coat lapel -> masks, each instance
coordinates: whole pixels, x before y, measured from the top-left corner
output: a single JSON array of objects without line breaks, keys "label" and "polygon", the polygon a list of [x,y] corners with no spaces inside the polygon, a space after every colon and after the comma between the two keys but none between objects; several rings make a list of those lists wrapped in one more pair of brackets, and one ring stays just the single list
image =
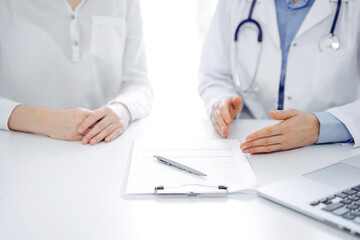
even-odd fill
[{"label": "coat lapel", "polygon": [[[259,21],[262,27],[265,36],[266,28],[267,28],[272,39],[277,47],[280,48],[280,41],[278,25],[277,20],[277,16],[275,4],[275,0],[257,0],[257,2],[253,16],[254,19]],[[329,0],[315,0],[305,19],[296,35],[295,39],[309,30],[314,27],[320,22],[328,17],[332,13],[330,4]],[[247,0],[251,2],[253,0]],[[329,32],[331,27],[329,26]]]},{"label": "coat lapel", "polygon": [[275,5],[275,1],[273,0],[257,0],[257,4],[255,7],[254,14],[253,18],[258,21],[262,27],[264,38],[266,38],[267,30],[269,31],[269,34],[272,39],[277,47],[280,48],[280,40],[278,27],[276,10]]},{"label": "coat lapel", "polygon": [[[315,0],[312,6],[304,20],[304,21],[300,27],[300,28],[295,37],[296,38],[303,34],[309,30],[314,27],[320,22],[326,18],[330,15],[331,15],[331,8],[329,0]],[[329,33],[330,31],[331,25],[330,27],[329,25]]]}]

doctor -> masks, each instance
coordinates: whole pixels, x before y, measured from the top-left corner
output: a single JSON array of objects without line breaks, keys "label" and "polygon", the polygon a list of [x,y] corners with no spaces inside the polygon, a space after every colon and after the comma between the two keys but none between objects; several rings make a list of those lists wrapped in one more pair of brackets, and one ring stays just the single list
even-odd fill
[{"label": "doctor", "polygon": [[130,122],[149,114],[152,101],[152,89],[148,80],[142,30],[142,23],[138,0],[63,0],[59,1],[37,0],[0,0],[0,129],[36,133],[58,139],[82,141],[82,143],[94,145],[102,141],[111,142],[125,131]]},{"label": "doctor", "polygon": [[199,92],[205,103],[209,115],[217,132],[223,137],[228,137],[228,127],[234,118],[251,118],[262,119],[271,117],[282,122],[257,131],[249,135],[241,146],[243,153],[258,153],[278,151],[296,148],[315,143],[342,142],[355,141],[355,147],[360,146],[360,61],[359,40],[360,28],[360,1],[352,0],[334,1],[330,0],[220,0],[203,51],[199,74]]}]

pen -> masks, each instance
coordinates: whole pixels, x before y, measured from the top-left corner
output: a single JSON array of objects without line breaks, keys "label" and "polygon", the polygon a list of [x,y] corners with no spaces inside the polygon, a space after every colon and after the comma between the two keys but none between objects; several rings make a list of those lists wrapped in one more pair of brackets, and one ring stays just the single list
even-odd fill
[{"label": "pen", "polygon": [[169,159],[159,156],[154,155],[154,159],[155,157],[159,162],[167,165],[172,166],[187,172],[200,176],[207,176],[207,175],[197,170],[184,165]]}]

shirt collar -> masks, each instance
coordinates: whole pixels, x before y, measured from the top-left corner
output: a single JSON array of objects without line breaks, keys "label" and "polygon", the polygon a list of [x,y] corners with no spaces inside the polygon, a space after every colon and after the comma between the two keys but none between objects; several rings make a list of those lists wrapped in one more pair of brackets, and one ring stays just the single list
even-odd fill
[{"label": "shirt collar", "polygon": [[294,4],[292,1],[293,0],[286,0],[287,6],[290,9],[298,9],[306,7],[309,3],[311,1],[307,0],[298,0],[298,2]]}]

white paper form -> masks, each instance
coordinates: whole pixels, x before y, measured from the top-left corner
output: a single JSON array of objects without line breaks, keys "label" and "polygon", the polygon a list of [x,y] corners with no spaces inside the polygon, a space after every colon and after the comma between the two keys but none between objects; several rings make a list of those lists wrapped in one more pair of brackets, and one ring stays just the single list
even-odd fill
[{"label": "white paper form", "polygon": [[[255,176],[246,157],[240,150],[240,144],[239,140],[220,139],[213,139],[209,140],[185,141],[152,141],[136,140],[134,144],[126,193],[129,194],[141,194],[154,193],[154,188],[159,186],[170,187],[176,187],[186,185],[199,185],[203,186],[216,187],[220,185],[227,186],[229,192],[237,192],[243,190],[256,189],[257,184]],[[153,157],[155,155],[161,156],[185,165],[205,173],[208,176],[198,176],[170,166],[161,163]]]}]

